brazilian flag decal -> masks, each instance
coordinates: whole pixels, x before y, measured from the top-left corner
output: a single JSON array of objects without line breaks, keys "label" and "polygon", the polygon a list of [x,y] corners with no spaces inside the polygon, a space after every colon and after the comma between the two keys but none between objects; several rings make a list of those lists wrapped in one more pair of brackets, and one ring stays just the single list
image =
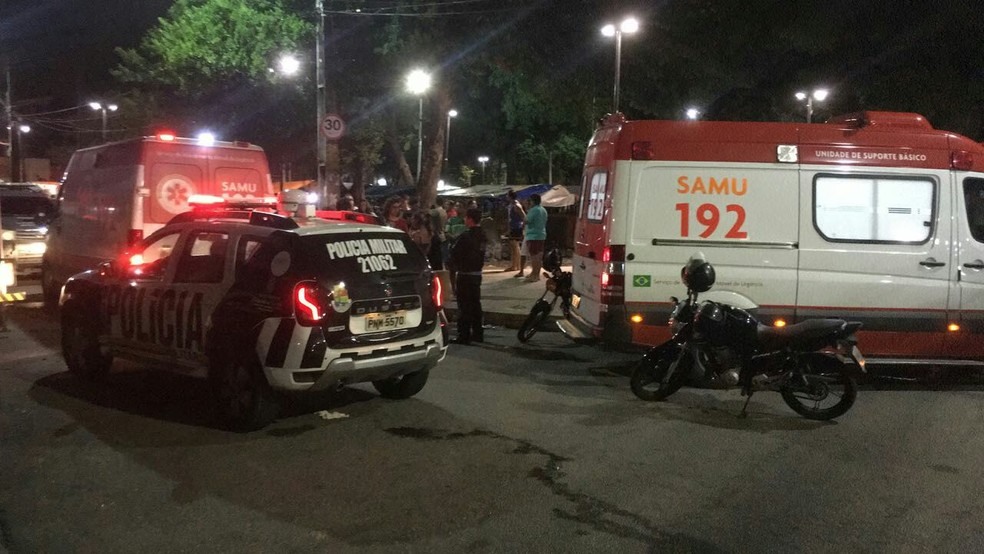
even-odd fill
[{"label": "brazilian flag decal", "polygon": [[632,280],[633,287],[651,287],[651,275],[635,275]]}]

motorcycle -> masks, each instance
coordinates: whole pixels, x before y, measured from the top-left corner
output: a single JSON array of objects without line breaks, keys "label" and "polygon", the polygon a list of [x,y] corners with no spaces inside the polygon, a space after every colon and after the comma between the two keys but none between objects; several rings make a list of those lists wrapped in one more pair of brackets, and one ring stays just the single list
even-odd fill
[{"label": "motorcycle", "polygon": [[683,300],[672,297],[674,305],[669,321],[673,334],[670,340],[647,351],[632,373],[631,386],[633,393],[644,401],[662,401],[677,391],[690,379],[704,382],[720,388],[741,387],[742,395],[747,397],[740,416],[747,417],[747,407],[753,393],[760,391],[778,391],[789,407],[807,419],[830,420],[846,413],[856,401],[857,386],[854,376],[857,370],[865,372],[865,360],[857,345],[855,334],[863,324],[839,319],[814,319],[783,327],[763,325],[747,311],[727,304],[706,300],[698,303],[698,294],[710,289],[714,281],[714,269],[700,254],[689,260],[681,271],[681,279],[687,287],[687,297]]},{"label": "motorcycle", "polygon": [[[517,335],[518,340],[524,343],[534,336],[541,324],[546,320],[559,300],[561,305],[561,310],[565,317],[569,316],[572,294],[571,290],[572,284],[572,273],[561,269],[559,250],[553,249],[544,256],[544,270],[543,274],[546,278],[544,294],[536,301],[529,314],[519,329]],[[550,301],[546,299],[549,294],[554,295]]]}]

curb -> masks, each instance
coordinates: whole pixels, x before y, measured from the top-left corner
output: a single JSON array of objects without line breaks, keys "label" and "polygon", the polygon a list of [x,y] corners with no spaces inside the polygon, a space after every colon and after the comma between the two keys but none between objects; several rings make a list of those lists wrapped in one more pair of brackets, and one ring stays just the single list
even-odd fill
[{"label": "curb", "polygon": [[[483,323],[486,325],[492,325],[512,329],[519,329],[525,321],[529,314],[522,314],[495,312],[483,312]],[[555,323],[563,318],[559,316],[551,314],[548,319],[540,328],[537,332],[560,332]],[[456,319],[457,313],[457,308],[444,307],[444,309],[450,323]]]}]

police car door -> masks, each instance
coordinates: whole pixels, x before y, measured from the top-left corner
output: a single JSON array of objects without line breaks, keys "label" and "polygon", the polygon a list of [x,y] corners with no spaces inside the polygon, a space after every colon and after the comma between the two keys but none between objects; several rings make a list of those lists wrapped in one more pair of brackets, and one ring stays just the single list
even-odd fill
[{"label": "police car door", "polygon": [[200,373],[207,369],[207,360],[204,353],[205,339],[211,323],[211,315],[219,301],[232,283],[229,233],[225,231],[213,229],[192,229],[183,243],[170,286],[162,294],[162,301],[174,306],[174,335],[173,346],[179,365]]},{"label": "police car door", "polygon": [[[173,318],[168,315],[168,305],[165,301],[166,282],[173,270],[176,249],[180,246],[181,230],[148,237],[143,247],[131,253],[103,290],[102,310],[106,318],[109,344],[116,351],[141,358],[162,359],[167,355],[166,343],[173,342]],[[173,302],[170,307],[173,312]]]}]

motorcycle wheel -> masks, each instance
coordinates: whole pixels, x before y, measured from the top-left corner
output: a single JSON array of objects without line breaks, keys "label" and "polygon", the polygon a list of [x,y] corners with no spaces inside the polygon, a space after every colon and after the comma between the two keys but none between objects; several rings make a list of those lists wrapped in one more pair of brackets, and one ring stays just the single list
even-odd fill
[{"label": "motorcycle wheel", "polygon": [[794,376],[780,390],[783,399],[790,408],[805,418],[815,420],[831,420],[847,412],[853,405],[857,396],[857,384],[842,362],[836,359],[824,356],[803,361]]},{"label": "motorcycle wheel", "polygon": [[[680,357],[680,350],[677,346],[672,348],[664,348],[656,352],[649,352],[637,364],[631,376],[630,385],[633,392],[637,397],[645,401],[662,401],[680,389],[691,369],[692,361],[691,356],[687,355]],[[663,383],[663,378],[671,368],[675,368],[668,382]]]},{"label": "motorcycle wheel", "polygon": [[519,329],[517,335],[518,340],[523,343],[527,342],[537,331],[539,326],[548,316],[551,310],[551,304],[541,299],[536,303],[527,317]]}]

